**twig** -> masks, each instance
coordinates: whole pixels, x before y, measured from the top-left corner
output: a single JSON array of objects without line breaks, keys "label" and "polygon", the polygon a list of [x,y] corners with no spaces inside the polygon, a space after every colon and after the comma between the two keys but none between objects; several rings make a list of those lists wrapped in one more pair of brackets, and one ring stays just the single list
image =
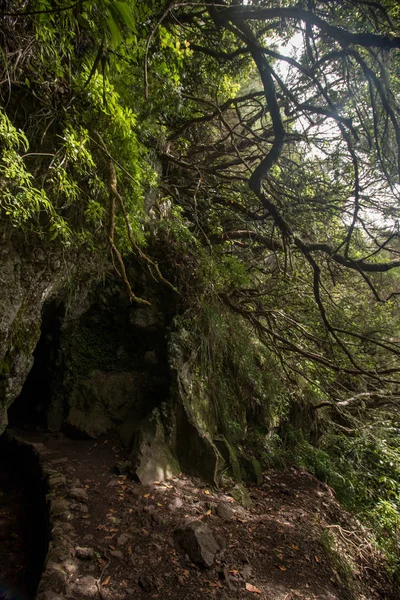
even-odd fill
[{"label": "twig", "polygon": [[110,559],[111,558],[107,557],[107,561],[103,567],[99,577],[96,581],[96,586],[101,600],[105,600],[105,597],[102,590],[101,585],[102,587],[101,581],[103,578],[104,574],[108,567],[110,563]]}]

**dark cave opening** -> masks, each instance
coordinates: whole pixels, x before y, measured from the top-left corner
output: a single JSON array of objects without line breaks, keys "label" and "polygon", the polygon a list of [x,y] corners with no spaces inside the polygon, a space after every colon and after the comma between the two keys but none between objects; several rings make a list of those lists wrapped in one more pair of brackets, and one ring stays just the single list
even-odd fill
[{"label": "dark cave opening", "polygon": [[65,314],[65,306],[57,300],[45,304],[42,310],[41,335],[33,353],[34,361],[31,369],[26,379],[20,394],[15,400],[8,410],[9,428],[43,429],[47,427],[46,418],[47,411],[50,401],[52,377],[55,370],[60,341],[60,336],[62,320]]}]

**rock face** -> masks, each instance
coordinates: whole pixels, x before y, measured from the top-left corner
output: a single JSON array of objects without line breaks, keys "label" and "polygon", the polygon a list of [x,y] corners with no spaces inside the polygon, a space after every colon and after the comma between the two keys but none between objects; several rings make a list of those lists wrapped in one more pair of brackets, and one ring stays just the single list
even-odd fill
[{"label": "rock face", "polygon": [[71,313],[78,312],[86,305],[87,299],[100,270],[101,257],[79,256],[76,250],[64,250],[58,247],[48,248],[35,238],[34,242],[27,236],[21,235],[4,227],[0,232],[0,433],[7,424],[7,409],[19,394],[33,363],[33,353],[41,334],[41,325],[43,312],[52,301],[63,302],[71,290],[72,280],[75,292],[75,302],[71,302]]},{"label": "rock face", "polygon": [[171,335],[168,326],[174,313],[175,300],[132,260],[128,267],[130,279],[135,282],[135,292],[151,301],[151,306],[130,305],[123,285],[117,276],[110,274],[104,282],[98,283],[100,275],[104,270],[101,253],[95,258],[70,250],[29,243],[4,231],[0,248],[0,433],[6,428],[8,416],[21,418],[20,424],[43,425],[52,431],[63,431],[71,437],[96,438],[111,430],[118,431],[129,451],[132,467],[127,467],[143,484],[168,478],[182,470],[218,487],[223,473],[240,482],[241,471],[235,451],[226,436],[222,435],[215,402],[208,396],[198,377],[190,334],[183,330]]},{"label": "rock face", "polygon": [[174,534],[174,538],[177,545],[185,552],[186,552],[192,561],[204,567],[211,567],[215,559],[217,552],[221,549],[210,528],[207,524],[196,521],[176,530]]}]

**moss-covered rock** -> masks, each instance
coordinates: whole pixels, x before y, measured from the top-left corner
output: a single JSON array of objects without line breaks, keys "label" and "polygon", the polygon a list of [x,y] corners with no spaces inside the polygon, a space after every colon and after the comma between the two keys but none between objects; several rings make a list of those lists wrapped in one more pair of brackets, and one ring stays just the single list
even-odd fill
[{"label": "moss-covered rock", "polygon": [[227,439],[221,434],[214,436],[213,440],[218,450],[224,459],[226,464],[228,467],[228,473],[236,482],[241,482],[242,477],[241,470],[238,458],[235,451],[232,446],[228,443]]},{"label": "moss-covered rock", "polygon": [[243,479],[259,485],[262,483],[263,479],[262,467],[260,462],[256,458],[243,453],[240,456],[240,463],[242,474]]},{"label": "moss-covered rock", "polygon": [[239,503],[245,508],[250,508],[252,504],[251,498],[249,493],[246,487],[242,483],[238,483],[230,490],[229,494]]}]

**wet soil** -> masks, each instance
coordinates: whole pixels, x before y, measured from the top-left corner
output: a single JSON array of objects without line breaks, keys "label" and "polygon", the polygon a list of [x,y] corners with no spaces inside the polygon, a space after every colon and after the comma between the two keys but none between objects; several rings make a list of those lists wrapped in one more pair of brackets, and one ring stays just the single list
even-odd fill
[{"label": "wet soil", "polygon": [[[143,487],[128,477],[115,475],[114,466],[125,456],[119,441],[111,437],[94,441],[70,440],[59,435],[35,434],[29,438],[44,445],[47,462],[65,477],[65,498],[71,498],[70,490],[78,486],[87,493],[87,500],[72,501],[69,521],[75,533],[76,545],[66,583],[66,596],[72,599],[121,600],[136,599],[185,600],[222,600],[259,598],[263,600],[395,600],[400,598],[383,571],[381,561],[368,534],[355,519],[343,511],[330,488],[302,470],[292,469],[285,472],[265,472],[263,485],[249,487],[252,503],[251,508],[244,508],[233,499],[228,487],[215,490],[196,479],[184,475]],[[210,569],[197,566],[174,542],[174,531],[188,521],[197,520],[207,523],[223,548]],[[21,551],[10,574],[16,582],[29,580],[25,557],[32,542],[23,547],[17,535],[0,557],[0,561],[9,552]],[[24,522],[24,516],[9,515],[8,520]],[[10,488],[10,495],[20,493]],[[9,499],[4,503],[11,505],[14,501]],[[221,511],[221,505],[229,510]]]}]

